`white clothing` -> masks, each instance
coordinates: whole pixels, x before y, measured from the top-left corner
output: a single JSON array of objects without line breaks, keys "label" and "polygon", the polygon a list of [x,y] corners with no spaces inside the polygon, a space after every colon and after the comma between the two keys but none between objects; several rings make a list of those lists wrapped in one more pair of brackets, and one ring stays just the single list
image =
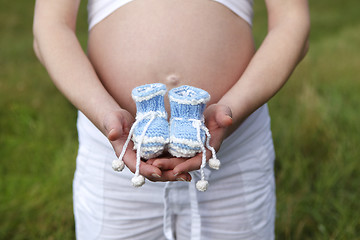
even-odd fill
[{"label": "white clothing", "polygon": [[77,167],[74,180],[74,209],[76,224],[76,232],[78,240],[105,239],[158,240],[164,239],[191,240],[209,240],[246,239],[269,240],[274,239],[275,199],[275,188],[273,167],[274,157],[274,152],[270,128],[270,120],[267,107],[265,104],[251,115],[232,135],[225,139],[217,155],[222,164],[220,170],[205,169],[209,185],[207,192],[198,192],[195,188],[195,183],[200,177],[198,171],[193,172],[193,182],[173,182],[167,183],[146,181],[145,185],[140,188],[134,188],[131,183],[132,173],[126,168],[120,173],[112,171],[111,163],[116,157],[110,144],[104,135],[80,112],[78,117],[79,149],[77,160]]},{"label": "white clothing", "polygon": [[[88,0],[88,18],[89,30],[95,25],[115,11],[117,9],[134,0]],[[240,17],[242,18],[252,26],[253,8],[253,0],[212,0],[222,4],[227,7]]]},{"label": "white clothing", "polygon": [[[217,155],[221,162],[220,170],[205,169],[206,178],[210,182],[207,192],[197,192],[195,184],[200,177],[199,171],[194,171],[192,175],[193,179],[191,183],[183,182],[171,182],[167,183],[146,181],[145,185],[140,188],[134,188],[131,183],[132,173],[126,168],[120,173],[112,171],[112,162],[116,157],[113,148],[105,136],[79,111],[78,119],[79,149],[73,186],[74,210],[76,225],[76,235],[78,240],[105,239],[154,240],[170,239],[185,240],[233,240],[270,240],[274,239],[275,205],[275,187],[273,165],[275,157],[270,127],[270,119],[266,103],[244,121],[244,122],[232,135],[225,139]],[[88,13],[89,29],[120,7],[133,0],[88,0]],[[253,0],[212,0],[223,4],[244,19],[251,25],[253,12],[252,7]]]}]

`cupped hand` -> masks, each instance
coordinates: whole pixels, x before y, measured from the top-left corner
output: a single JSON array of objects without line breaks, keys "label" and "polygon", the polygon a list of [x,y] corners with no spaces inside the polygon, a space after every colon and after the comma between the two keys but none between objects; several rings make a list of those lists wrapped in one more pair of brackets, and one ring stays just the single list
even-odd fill
[{"label": "cupped hand", "polygon": [[[205,124],[208,129],[211,136],[210,143],[211,146],[214,147],[215,151],[219,150],[223,140],[226,136],[226,131],[228,127],[232,124],[232,115],[231,110],[228,106],[219,104],[212,104],[207,107],[204,112]],[[176,177],[180,176],[191,171],[200,169],[202,162],[202,153],[200,153],[189,159],[181,158],[164,158],[154,159],[148,163],[161,169],[165,169]],[[207,160],[211,157],[211,153],[208,149],[206,154]]]},{"label": "cupped hand", "polygon": [[[104,122],[105,134],[112,145],[118,158],[128,137],[131,127],[134,122],[134,118],[127,110],[122,109],[110,113],[105,117]],[[141,162],[139,170],[141,175],[148,179],[153,181],[157,176],[161,176],[161,171],[158,167],[148,164],[145,162]],[[131,140],[127,147],[123,160],[126,166],[134,173],[136,170],[136,151],[133,150],[133,144]]]},{"label": "cupped hand", "polygon": [[[109,140],[113,147],[115,151],[118,158],[128,137],[132,125],[133,125],[135,118],[127,111],[123,109],[109,113],[105,118],[104,121],[105,134]],[[188,173],[181,174],[176,177],[172,172],[167,169],[161,169],[156,166],[151,164],[151,161],[141,161],[139,169],[140,170],[140,174],[151,181],[177,181],[181,179],[187,180],[192,178]],[[127,147],[124,157],[122,159],[131,172],[135,173],[136,169],[136,151],[133,150],[133,143],[134,142],[130,141]]]}]

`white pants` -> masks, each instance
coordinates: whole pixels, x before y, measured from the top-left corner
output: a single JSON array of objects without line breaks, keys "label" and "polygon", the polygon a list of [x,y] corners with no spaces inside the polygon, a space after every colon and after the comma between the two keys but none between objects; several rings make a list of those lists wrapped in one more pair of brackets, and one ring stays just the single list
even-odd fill
[{"label": "white pants", "polygon": [[78,123],[79,141],[80,145],[77,160],[77,166],[73,186],[74,196],[74,209],[76,225],[76,235],[78,240],[105,239],[154,240],[169,239],[185,240],[210,239],[220,240],[235,239],[253,239],[266,240],[274,239],[275,201],[275,191],[273,165],[274,161],[274,152],[270,128],[270,121],[266,104],[253,114],[229,137],[225,139],[218,153],[218,157],[222,163],[220,170],[205,169],[209,184],[208,191],[199,193],[195,188],[195,184],[199,177],[198,171],[193,172],[193,179],[191,183],[183,182],[171,182],[167,183],[147,181],[145,185],[140,188],[134,188],[131,184],[132,173],[126,168],[120,173],[114,172],[111,167],[112,160],[116,158],[115,154],[110,144],[107,140],[83,114],[79,112]]}]

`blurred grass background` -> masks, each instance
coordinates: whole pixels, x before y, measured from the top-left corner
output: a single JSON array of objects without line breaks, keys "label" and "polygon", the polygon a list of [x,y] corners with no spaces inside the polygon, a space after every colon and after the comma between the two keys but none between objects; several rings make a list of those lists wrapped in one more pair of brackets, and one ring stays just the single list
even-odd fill
[{"label": "blurred grass background", "polygon": [[[269,104],[272,117],[272,126],[277,156],[276,164],[277,202],[276,235],[278,239],[360,239],[360,223],[359,218],[360,200],[360,153],[359,149],[360,137],[360,106],[359,102],[360,78],[360,20],[359,16],[360,2],[356,0],[338,1],[317,0],[310,2],[312,24],[310,50],[307,56],[296,70],[288,83]],[[34,1],[12,1],[0,0],[0,220],[0,239],[74,239],[74,223],[72,209],[72,183],[77,147],[77,138],[75,126],[76,111],[55,88],[44,69],[35,58],[32,48],[32,22]],[[266,33],[266,11],[262,1],[255,1],[254,31],[256,43],[260,44]],[[80,40],[85,48],[87,31],[85,0],[79,14],[78,33]]]}]

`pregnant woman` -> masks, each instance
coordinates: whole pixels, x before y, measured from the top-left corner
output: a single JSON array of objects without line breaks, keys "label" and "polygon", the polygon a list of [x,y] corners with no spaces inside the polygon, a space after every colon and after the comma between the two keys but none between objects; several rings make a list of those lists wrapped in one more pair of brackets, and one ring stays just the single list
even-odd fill
[{"label": "pregnant woman", "polygon": [[[59,90],[79,109],[78,119],[79,149],[73,187],[77,239],[223,239],[274,239],[275,203],[275,192],[273,167],[274,152],[270,128],[270,120],[266,103],[285,83],[296,66],[306,53],[309,29],[309,14],[307,0],[265,0],[268,11],[268,34],[259,49],[255,50],[252,34],[252,0],[88,0],[88,17],[89,25],[88,54],[84,53],[75,34],[76,19],[80,0],[36,0],[34,21],[34,50]],[[148,180],[142,188],[132,188],[130,181],[136,166],[136,154],[131,143],[128,147],[124,159],[127,168],[119,174],[111,170],[111,163],[120,154],[130,129],[135,120],[136,107],[131,95],[132,88],[149,83],[163,83],[168,90],[184,85],[190,85],[207,91],[212,96],[204,113],[206,124],[212,136],[211,141],[222,164],[220,170],[204,169],[210,186],[206,192],[196,192],[195,183],[200,177],[198,173],[201,163],[201,156],[185,159],[165,155],[140,164],[140,173]],[[170,113],[169,100],[165,95],[165,109]]]}]

